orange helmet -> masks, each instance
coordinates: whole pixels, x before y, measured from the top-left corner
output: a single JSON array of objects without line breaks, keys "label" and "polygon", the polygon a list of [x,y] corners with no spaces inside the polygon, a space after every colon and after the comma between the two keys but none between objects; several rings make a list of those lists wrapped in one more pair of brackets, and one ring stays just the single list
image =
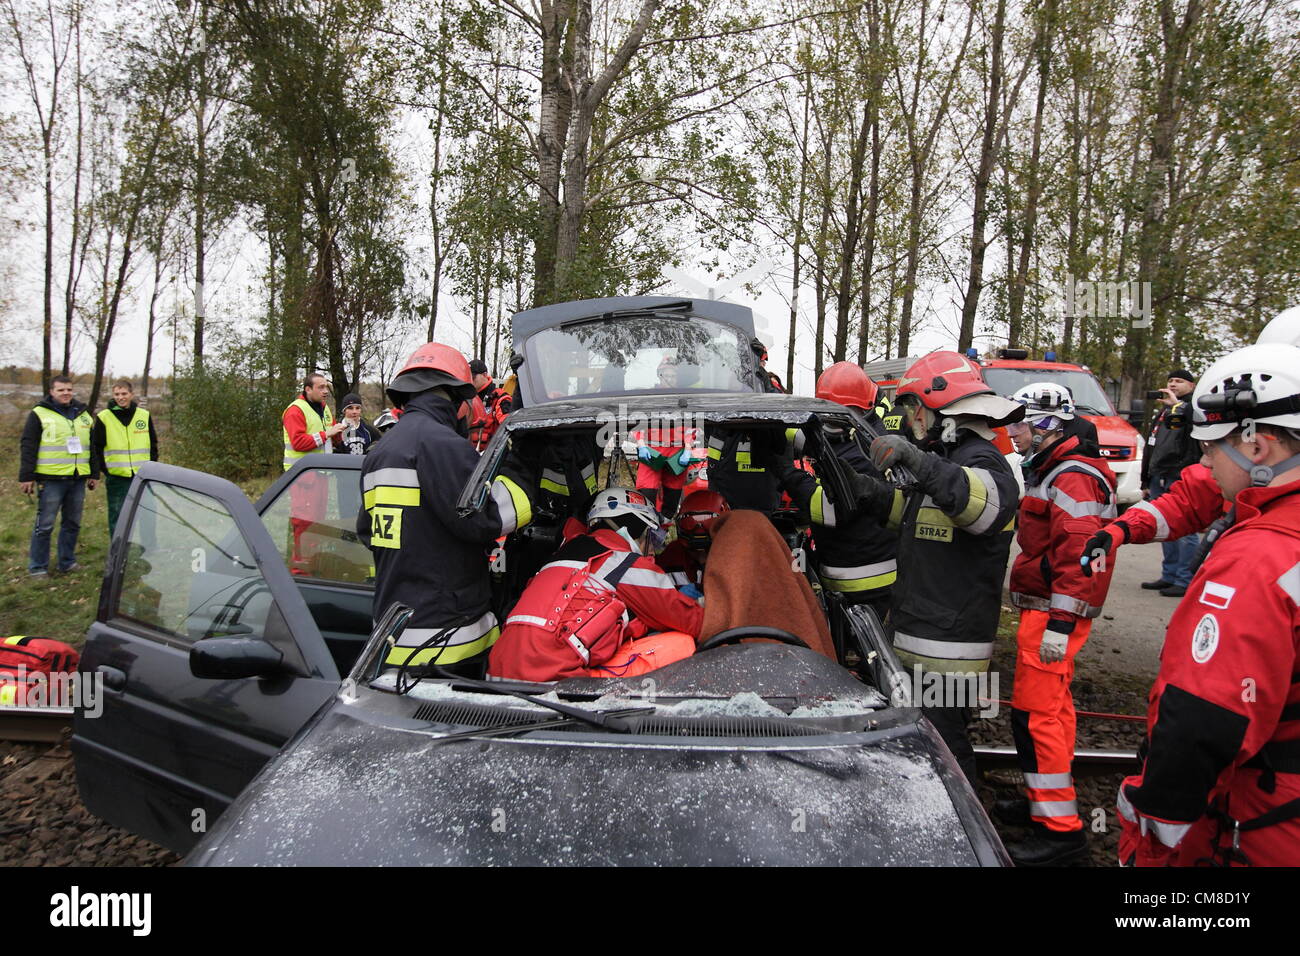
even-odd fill
[{"label": "orange helmet", "polygon": [[462,400],[469,401],[477,393],[472,383],[473,377],[467,360],[456,348],[436,342],[428,342],[414,351],[388,388],[389,395],[399,407],[404,404],[407,396],[440,386],[447,387]]},{"label": "orange helmet", "polygon": [[432,369],[444,372],[463,383],[472,383],[472,374],[467,360],[458,350],[450,346],[435,342],[429,342],[415,349],[398,375],[417,369]]},{"label": "orange helmet", "polygon": [[899,381],[894,400],[911,394],[924,406],[938,412],[961,399],[980,394],[996,394],[984,381],[978,367],[966,357],[951,351],[936,351],[921,358],[910,367]]},{"label": "orange helmet", "polygon": [[862,368],[853,362],[840,361],[827,368],[818,379],[816,385],[816,397],[834,402],[846,406],[853,406],[869,412],[873,409],[878,395],[878,387]]},{"label": "orange helmet", "polygon": [[685,497],[680,506],[676,518],[678,537],[689,548],[699,551],[707,550],[711,543],[710,530],[717,519],[731,510],[730,506],[718,491],[708,490],[694,491]]}]

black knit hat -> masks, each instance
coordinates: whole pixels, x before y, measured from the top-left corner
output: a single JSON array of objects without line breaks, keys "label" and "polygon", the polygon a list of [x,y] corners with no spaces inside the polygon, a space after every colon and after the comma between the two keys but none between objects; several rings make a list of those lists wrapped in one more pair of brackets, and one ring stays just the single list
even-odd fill
[{"label": "black knit hat", "polygon": [[344,410],[352,405],[363,406],[362,398],[356,393],[350,392],[344,396],[337,406],[340,411]]},{"label": "black knit hat", "polygon": [[1198,378],[1186,369],[1175,369],[1169,373],[1168,378],[1178,378],[1195,383]]},{"label": "black knit hat", "polygon": [[472,374],[488,374],[488,370],[485,362],[481,359],[475,359],[469,362],[469,367]]}]

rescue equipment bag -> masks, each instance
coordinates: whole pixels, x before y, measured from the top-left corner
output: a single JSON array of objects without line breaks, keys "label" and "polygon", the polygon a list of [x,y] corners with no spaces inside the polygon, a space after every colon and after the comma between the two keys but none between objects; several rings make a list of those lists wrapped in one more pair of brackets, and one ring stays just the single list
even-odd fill
[{"label": "rescue equipment bag", "polygon": [[25,704],[30,689],[37,683],[46,683],[47,687],[43,695],[43,703],[60,707],[70,702],[55,698],[49,691],[50,675],[75,673],[79,664],[78,650],[63,642],[48,638],[18,635],[0,640],[0,706],[21,706]]}]

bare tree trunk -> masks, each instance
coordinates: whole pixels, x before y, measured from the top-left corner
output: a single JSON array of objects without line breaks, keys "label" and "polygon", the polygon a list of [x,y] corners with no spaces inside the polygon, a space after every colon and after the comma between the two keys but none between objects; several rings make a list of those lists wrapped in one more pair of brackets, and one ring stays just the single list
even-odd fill
[{"label": "bare tree trunk", "polygon": [[540,0],[540,18],[542,50],[538,140],[536,147],[539,177],[538,188],[538,230],[534,247],[534,307],[551,302],[555,287],[556,245],[560,214],[560,190],[563,157],[565,153],[573,95],[565,69],[566,49],[572,44],[574,0]]},{"label": "bare tree trunk", "polygon": [[878,61],[882,54],[880,39],[880,18],[878,0],[869,0],[868,21],[869,56],[872,81],[870,85],[867,109],[872,141],[867,206],[865,211],[866,231],[864,243],[861,285],[861,316],[858,340],[857,361],[860,366],[866,362],[869,344],[871,297],[880,196],[879,172],[882,152],[879,113],[884,81],[883,65]]},{"label": "bare tree trunk", "polygon": [[196,139],[194,207],[195,279],[194,299],[195,309],[193,341],[195,371],[202,373],[204,358],[206,309],[206,216],[207,161],[206,152],[207,115],[206,2],[200,2],[200,42],[198,52],[197,71],[198,87],[195,107]]},{"label": "bare tree trunk", "polygon": [[1029,184],[1023,221],[1023,234],[1016,274],[1010,290],[1008,305],[1009,337],[1013,345],[1022,333],[1023,310],[1028,278],[1030,254],[1034,247],[1037,212],[1042,190],[1040,171],[1040,157],[1043,121],[1056,21],[1057,0],[1046,0],[1041,16],[1036,44],[1039,60],[1039,80],[1029,165]]},{"label": "bare tree trunk", "polygon": [[811,87],[811,70],[805,72],[803,125],[799,149],[799,188],[795,221],[795,234],[793,250],[793,273],[789,323],[787,364],[785,382],[787,388],[794,389],[795,356],[797,337],[797,321],[801,282],[802,248],[804,237],[804,219],[806,212],[808,169],[808,143],[812,94]]},{"label": "bare tree trunk", "polygon": [[161,255],[156,255],[155,260],[154,275],[149,305],[145,356],[141,382],[141,397],[147,401],[149,395],[150,375],[156,325],[156,307],[162,288],[163,259]]},{"label": "bare tree trunk", "polygon": [[974,182],[973,213],[968,281],[964,296],[957,348],[964,353],[972,343],[979,300],[983,285],[983,271],[986,248],[987,195],[996,157],[999,121],[1002,105],[1000,101],[1003,69],[1002,54],[1006,0],[997,0],[991,39],[991,55],[990,76],[981,145],[980,159]]},{"label": "bare tree trunk", "polygon": [[1151,127],[1151,148],[1144,184],[1142,225],[1138,240],[1138,280],[1152,283],[1152,329],[1129,326],[1125,342],[1123,366],[1124,388],[1131,393],[1147,379],[1150,343],[1155,333],[1163,331],[1172,290],[1161,287],[1166,277],[1160,268],[1162,253],[1170,242],[1170,232],[1165,219],[1171,199],[1169,181],[1173,160],[1174,137],[1184,104],[1179,89],[1188,61],[1190,47],[1203,9],[1201,0],[1188,0],[1181,24],[1177,24],[1173,0],[1160,0],[1161,53],[1156,90],[1156,112]]},{"label": "bare tree trunk", "polygon": [[832,202],[832,192],[830,182],[830,170],[831,148],[823,148],[823,166],[820,179],[821,193],[821,212],[815,249],[815,295],[816,315],[814,379],[820,378],[825,364],[825,331],[828,297],[826,252],[828,244],[830,209]]},{"label": "bare tree trunk", "polygon": [[850,156],[850,180],[846,211],[845,231],[842,248],[836,306],[836,328],[833,361],[838,362],[846,360],[849,338],[849,316],[853,299],[852,281],[857,257],[857,249],[863,225],[861,208],[863,174],[871,128],[871,108],[868,102],[863,108],[861,120]]},{"label": "bare tree trunk", "polygon": [[83,87],[80,20],[79,16],[74,25],[76,54],[75,92],[76,110],[75,159],[71,230],[69,248],[67,280],[65,286],[65,319],[62,373],[67,376],[70,372],[70,359],[72,328],[76,305],[76,289],[80,271],[77,262],[77,251],[81,222],[81,184],[83,160],[84,116],[82,93]]}]

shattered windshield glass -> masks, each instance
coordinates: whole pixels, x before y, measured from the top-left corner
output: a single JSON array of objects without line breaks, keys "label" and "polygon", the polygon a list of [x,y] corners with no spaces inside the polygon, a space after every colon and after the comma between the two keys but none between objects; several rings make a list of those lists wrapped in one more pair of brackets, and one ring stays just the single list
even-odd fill
[{"label": "shattered windshield glass", "polygon": [[722,323],[696,317],[645,315],[587,320],[541,331],[527,340],[525,348],[534,401],[662,389],[673,390],[755,391],[748,365],[749,344],[737,329]]}]

